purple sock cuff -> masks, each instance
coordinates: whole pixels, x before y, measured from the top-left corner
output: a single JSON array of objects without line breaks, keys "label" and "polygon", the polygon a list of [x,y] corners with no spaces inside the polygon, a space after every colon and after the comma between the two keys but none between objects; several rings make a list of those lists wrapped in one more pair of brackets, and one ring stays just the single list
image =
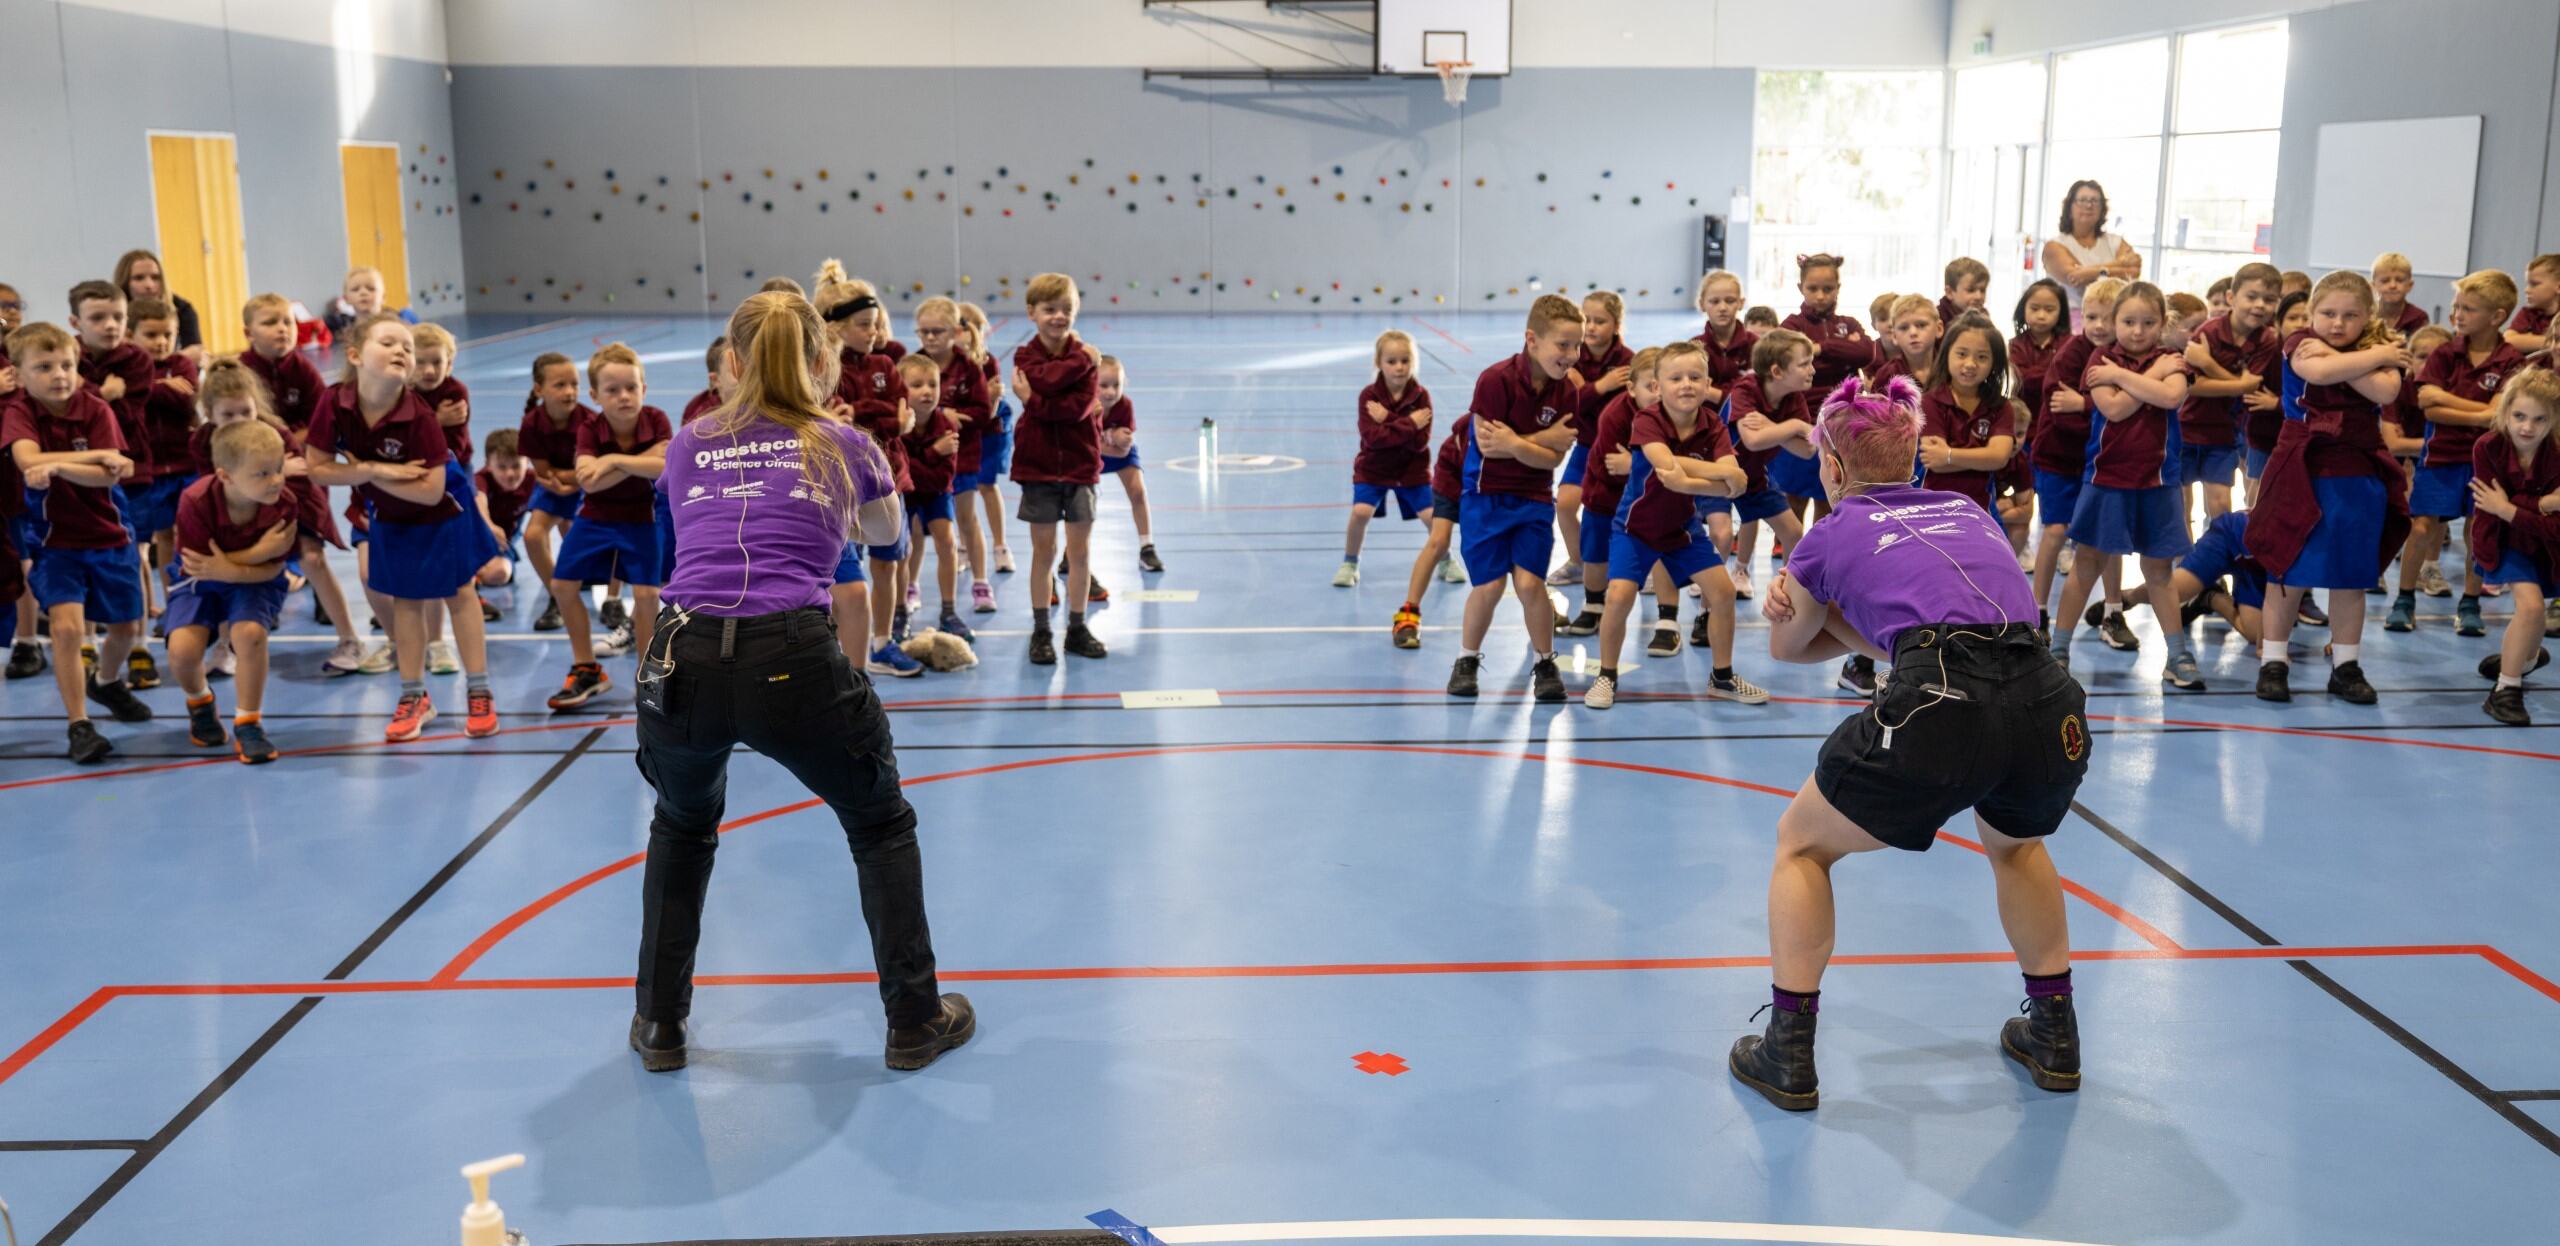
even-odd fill
[{"label": "purple sock cuff", "polygon": [[1802,994],[1793,993],[1773,985],[1773,1005],[1778,1011],[1811,1014],[1818,1014],[1819,991]]},{"label": "purple sock cuff", "polygon": [[2066,969],[2063,973],[2049,976],[2023,975],[2028,998],[2039,998],[2072,995],[2071,973]]}]

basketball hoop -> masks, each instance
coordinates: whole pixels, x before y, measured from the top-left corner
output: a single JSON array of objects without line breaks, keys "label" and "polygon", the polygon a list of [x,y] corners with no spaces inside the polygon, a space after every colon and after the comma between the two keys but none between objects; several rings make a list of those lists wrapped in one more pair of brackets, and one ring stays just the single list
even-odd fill
[{"label": "basketball hoop", "polygon": [[1461,61],[1436,61],[1432,63],[1443,85],[1444,99],[1452,106],[1462,105],[1465,101],[1472,68],[1472,62]]}]

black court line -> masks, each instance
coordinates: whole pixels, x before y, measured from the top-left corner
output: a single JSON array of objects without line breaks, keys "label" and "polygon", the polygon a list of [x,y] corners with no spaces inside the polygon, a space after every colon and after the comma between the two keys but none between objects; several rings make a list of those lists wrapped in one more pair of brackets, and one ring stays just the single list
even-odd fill
[{"label": "black court line", "polygon": [[19,1152],[136,1151],[147,1145],[147,1140],[133,1139],[43,1139],[39,1140],[12,1140],[0,1141],[0,1153]]},{"label": "black court line", "polygon": [[[2560,1135],[2519,1108],[2511,1098],[2488,1088],[2480,1079],[2307,960],[2294,959],[2284,963],[2554,1155],[2560,1157]],[[2074,811],[2157,873],[2216,913],[2242,934],[2263,946],[2282,946],[2281,941],[2129,835],[2076,800]]]},{"label": "black court line", "polygon": [[2542,1090],[2523,1090],[2496,1092],[2499,1098],[2512,1102],[2531,1101],[2560,1101],[2560,1089],[2546,1089]]},{"label": "black court line", "polygon": [[[147,1140],[41,1240],[37,1246],[60,1246],[68,1241],[251,1070],[322,1002],[321,997],[302,997],[184,1107]],[[391,916],[326,975],[327,981],[345,980],[399,928],[536,800],[603,733],[600,727],[581,739],[581,746],[569,749]]]}]

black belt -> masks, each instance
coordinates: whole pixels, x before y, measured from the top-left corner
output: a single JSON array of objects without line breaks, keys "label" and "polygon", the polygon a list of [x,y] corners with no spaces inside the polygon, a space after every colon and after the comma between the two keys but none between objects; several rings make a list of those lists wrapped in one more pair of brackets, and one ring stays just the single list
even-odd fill
[{"label": "black belt", "polygon": [[[787,643],[795,643],[803,630],[832,633],[832,624],[824,610],[815,607],[805,607],[755,616],[699,616],[686,623],[686,629],[716,623],[718,634],[718,657],[723,660],[733,659],[738,639],[780,634]],[[662,609],[659,626],[663,633],[674,620],[674,608]]]},{"label": "black belt", "polygon": [[1905,630],[1897,639],[1895,650],[1897,663],[1906,654],[1941,648],[1990,650],[2037,647],[2036,629],[2033,624],[2009,622],[2005,623],[1935,623]]}]

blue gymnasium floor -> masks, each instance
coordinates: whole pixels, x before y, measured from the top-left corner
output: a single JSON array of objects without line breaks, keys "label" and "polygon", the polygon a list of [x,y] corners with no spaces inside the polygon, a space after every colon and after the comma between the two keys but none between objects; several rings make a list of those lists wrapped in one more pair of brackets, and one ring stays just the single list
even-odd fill
[{"label": "blue gymnasium floor", "polygon": [[[1096,562],[1114,589],[1196,590],[1196,601],[1116,602],[1096,615],[1108,662],[1023,663],[1024,577],[1006,579],[978,669],[886,688],[923,832],[940,962],[984,1018],[978,1041],[919,1075],[887,1075],[850,864],[834,822],[765,761],[741,754],[704,949],[693,1067],[652,1077],[624,1049],[648,795],[630,764],[629,659],[596,712],[556,719],[541,708],[567,661],[520,594],[493,650],[505,732],[384,748],[390,677],[321,681],[304,598],[268,709],[284,761],[254,772],[189,749],[173,685],[104,769],[71,769],[49,680],[0,692],[0,1184],[25,1243],[449,1242],[469,1159],[526,1151],[498,1198],[544,1246],[1138,1223],[1164,1242],[1459,1239],[2337,1243],[2548,1240],[2560,1192],[2560,928],[2549,915],[2560,844],[2545,832],[2560,739],[2488,723],[2473,665],[2493,641],[2457,641],[2439,603],[2416,635],[2366,638],[2378,709],[2331,704],[2309,658],[2288,708],[2250,699],[2251,658],[2216,624],[2202,630],[2211,693],[2162,700],[2156,637],[2139,663],[2083,640],[2099,753],[2054,854],[2070,880],[2089,1081],[2077,1097],[2035,1091],[1991,1044],[2020,995],[1979,858],[1959,845],[1843,866],[1839,965],[1826,985],[1820,1112],[1785,1116],[1727,1079],[1722,1054],[1766,997],[1763,895],[1774,818],[1848,705],[1823,669],[1774,667],[1747,612],[1739,668],[1780,695],[1765,708],[1696,701],[1704,659],[1636,660],[1615,711],[1531,704],[1515,611],[1506,605],[1479,703],[1443,697],[1460,588],[1434,586],[1421,652],[1386,644],[1417,530],[1378,524],[1357,590],[1329,588],[1346,499],[1351,403],[1380,328],[1412,330],[1444,413],[1517,341],[1513,315],[1087,319],[1088,338],[1128,360],[1168,573],[1141,579],[1117,486],[1105,482]],[[650,357],[661,406],[682,404],[711,321],[458,323],[484,432],[513,417],[528,358],[624,338]],[[1216,689],[1216,708],[1122,709],[1119,692]],[[1207,416],[1232,462],[1214,480],[1182,467]],[[1637,317],[1637,342],[1691,332],[1687,318]]]}]

